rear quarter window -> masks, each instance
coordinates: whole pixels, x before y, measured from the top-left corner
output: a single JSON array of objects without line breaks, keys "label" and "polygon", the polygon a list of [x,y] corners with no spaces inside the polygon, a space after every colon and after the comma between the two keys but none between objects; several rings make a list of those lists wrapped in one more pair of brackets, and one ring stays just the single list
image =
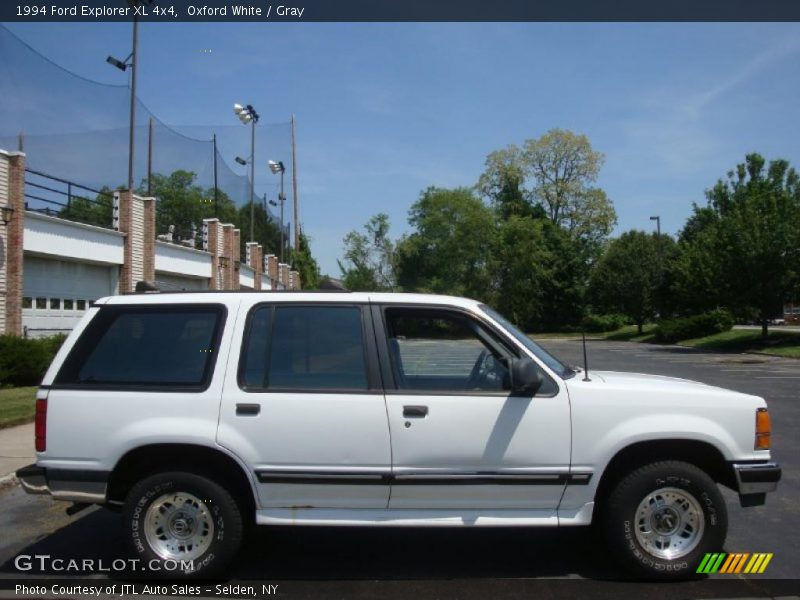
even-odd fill
[{"label": "rear quarter window", "polygon": [[213,371],[226,309],[221,305],[162,305],[158,306],[121,306],[103,307],[82,334],[55,379],[54,386],[123,389],[130,388],[179,389],[202,390],[208,386]]}]

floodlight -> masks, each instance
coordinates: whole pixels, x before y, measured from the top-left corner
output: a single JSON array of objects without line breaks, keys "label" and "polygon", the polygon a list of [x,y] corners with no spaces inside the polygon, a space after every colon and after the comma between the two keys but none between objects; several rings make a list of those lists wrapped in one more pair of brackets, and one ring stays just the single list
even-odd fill
[{"label": "floodlight", "polygon": [[235,162],[236,162],[241,165],[246,165],[248,161],[238,156],[235,157]]},{"label": "floodlight", "polygon": [[108,63],[124,72],[128,66],[125,62],[119,60],[109,55],[106,60]]}]

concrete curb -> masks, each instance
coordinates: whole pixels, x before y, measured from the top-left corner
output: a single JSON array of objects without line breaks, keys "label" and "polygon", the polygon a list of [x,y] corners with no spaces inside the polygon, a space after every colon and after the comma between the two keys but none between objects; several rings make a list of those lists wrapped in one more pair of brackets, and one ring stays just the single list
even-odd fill
[{"label": "concrete curb", "polygon": [[18,481],[15,473],[12,472],[6,475],[0,477],[0,490],[4,490],[10,487],[15,487],[18,483]]}]

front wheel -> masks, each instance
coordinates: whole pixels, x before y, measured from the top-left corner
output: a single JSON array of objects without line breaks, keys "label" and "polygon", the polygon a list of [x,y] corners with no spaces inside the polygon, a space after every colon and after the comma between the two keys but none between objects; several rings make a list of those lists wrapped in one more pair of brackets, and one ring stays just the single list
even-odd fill
[{"label": "front wheel", "polygon": [[723,499],[715,483],[705,472],[693,465],[678,461],[664,461],[646,465],[635,470],[622,479],[610,493],[603,516],[603,523],[607,542],[622,564],[637,574],[652,578],[680,579],[694,576],[698,565],[706,553],[720,551],[727,534],[727,510]]},{"label": "front wheel", "polygon": [[235,556],[241,546],[243,527],[241,514],[236,502],[224,488],[205,477],[183,472],[166,472],[153,475],[140,481],[131,489],[125,502],[123,514],[127,536],[133,551],[149,574],[167,577],[208,577],[218,574]]}]

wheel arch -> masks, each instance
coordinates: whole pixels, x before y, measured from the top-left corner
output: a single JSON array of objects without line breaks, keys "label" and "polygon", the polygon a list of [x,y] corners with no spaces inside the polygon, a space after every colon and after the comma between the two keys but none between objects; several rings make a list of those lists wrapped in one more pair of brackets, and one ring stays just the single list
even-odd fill
[{"label": "wheel arch", "polygon": [[732,489],[736,489],[733,473],[722,452],[714,445],[705,441],[689,439],[659,439],[635,442],[619,449],[609,462],[603,472],[595,492],[595,508],[601,508],[613,486],[634,469],[653,462],[665,460],[678,460],[694,465],[707,473],[716,483],[720,483]]},{"label": "wheel arch", "polygon": [[145,477],[156,473],[170,471],[184,471],[206,477],[227,488],[239,505],[247,519],[254,519],[257,498],[254,483],[245,467],[234,457],[220,449],[197,444],[179,443],[156,443],[137,447],[126,452],[117,462],[109,477],[107,499],[110,504],[119,505],[123,503],[128,493],[135,483]]}]

